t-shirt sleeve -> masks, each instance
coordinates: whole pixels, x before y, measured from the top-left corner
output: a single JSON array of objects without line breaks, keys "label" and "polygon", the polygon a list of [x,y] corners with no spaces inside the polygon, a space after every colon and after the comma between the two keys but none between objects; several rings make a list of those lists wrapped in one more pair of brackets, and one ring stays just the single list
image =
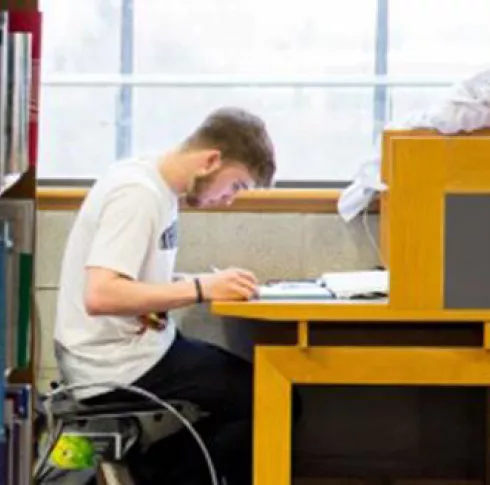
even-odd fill
[{"label": "t-shirt sleeve", "polygon": [[158,209],[156,197],[143,186],[131,185],[133,186],[120,187],[107,195],[100,213],[94,237],[86,263],[86,267],[100,267],[112,270],[133,279],[137,279],[151,244],[154,244],[154,235],[158,227]]}]

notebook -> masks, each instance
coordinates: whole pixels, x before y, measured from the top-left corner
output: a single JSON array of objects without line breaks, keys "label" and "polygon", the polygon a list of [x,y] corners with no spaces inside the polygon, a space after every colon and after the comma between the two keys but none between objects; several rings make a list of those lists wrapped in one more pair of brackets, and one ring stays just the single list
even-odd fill
[{"label": "notebook", "polygon": [[335,298],[348,298],[365,297],[371,295],[381,297],[387,296],[389,291],[389,272],[384,270],[374,270],[372,271],[357,271],[331,272],[322,274],[318,281],[327,287]]}]

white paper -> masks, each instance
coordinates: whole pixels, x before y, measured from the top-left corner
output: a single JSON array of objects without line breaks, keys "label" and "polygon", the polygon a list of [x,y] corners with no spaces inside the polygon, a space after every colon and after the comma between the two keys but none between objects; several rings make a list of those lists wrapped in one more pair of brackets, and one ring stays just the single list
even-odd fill
[{"label": "white paper", "polygon": [[306,300],[331,299],[332,295],[326,288],[315,282],[289,282],[285,281],[272,284],[262,285],[259,288],[258,300]]},{"label": "white paper", "polygon": [[388,294],[389,290],[389,271],[373,270],[375,271],[357,271],[335,272],[325,273],[319,278],[333,294],[337,298],[348,298],[359,295],[364,295],[372,293],[379,293]]}]

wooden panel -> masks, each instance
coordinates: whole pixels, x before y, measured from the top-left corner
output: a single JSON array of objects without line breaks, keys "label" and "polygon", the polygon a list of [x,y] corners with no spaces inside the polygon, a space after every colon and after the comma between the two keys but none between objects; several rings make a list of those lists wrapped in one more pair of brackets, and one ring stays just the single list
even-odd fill
[{"label": "wooden panel", "polygon": [[391,219],[390,200],[392,177],[392,167],[393,163],[392,156],[392,140],[397,137],[403,137],[407,138],[434,136],[434,133],[426,130],[421,131],[403,130],[388,130],[383,133],[381,160],[381,180],[388,186],[388,190],[380,194],[380,224],[379,226],[380,234],[379,238],[382,263],[385,267],[389,267],[390,255],[389,249],[390,247],[390,225]]},{"label": "wooden panel", "polygon": [[390,304],[395,308],[415,309],[420,310],[442,308],[442,257],[441,253],[443,234],[441,219],[443,208],[443,200],[441,189],[445,179],[445,166],[441,149],[441,139],[424,139],[416,140],[399,137],[392,139],[390,151],[391,170],[390,199],[390,257],[389,261],[390,273]]},{"label": "wooden panel", "polygon": [[424,324],[430,321],[438,322],[480,322],[490,320],[490,310],[486,309],[472,310],[436,310],[404,309],[394,308],[386,302],[371,302],[364,300],[328,300],[324,301],[261,301],[239,302],[213,302],[211,306],[212,312],[218,315],[225,316],[285,322],[298,321],[320,321],[328,325],[331,321],[342,322],[347,325],[353,322],[385,322],[396,325],[402,322],[410,322]]},{"label": "wooden panel", "polygon": [[312,384],[379,385],[434,385],[457,386],[490,386],[490,356],[484,349],[403,347],[398,348],[380,347],[332,347],[328,348],[312,347],[305,352],[298,348],[288,347],[269,347],[260,351],[267,356],[267,362],[278,370],[285,378],[293,383]]},{"label": "wooden panel", "polygon": [[380,240],[382,255],[390,270],[390,303],[397,308],[426,309],[443,309],[444,267],[444,199],[447,194],[464,193],[490,194],[490,130],[480,130],[471,134],[444,136],[432,131],[388,131],[384,133],[382,160],[382,179],[388,186],[388,192],[381,195]]},{"label": "wooden panel", "polygon": [[269,362],[267,351],[261,347],[256,347],[255,352],[254,434],[254,484],[259,485],[289,485],[291,481],[291,384],[274,365]]},{"label": "wooden panel", "polygon": [[447,172],[446,179],[444,185],[444,191],[452,193],[475,193],[490,192],[490,136],[479,136],[465,137],[461,136],[452,138],[445,139],[442,148],[444,159],[446,160]]}]

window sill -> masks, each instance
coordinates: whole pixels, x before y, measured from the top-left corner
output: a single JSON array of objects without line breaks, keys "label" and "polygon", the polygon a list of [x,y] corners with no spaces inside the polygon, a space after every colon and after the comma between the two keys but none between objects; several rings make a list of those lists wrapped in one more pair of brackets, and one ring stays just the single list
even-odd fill
[{"label": "window sill", "polygon": [[[181,209],[185,212],[228,212],[291,213],[337,213],[337,203],[340,191],[335,189],[263,189],[261,190],[253,190],[240,194],[230,206],[220,206],[204,209],[197,209],[189,208],[184,203]],[[39,210],[64,211],[74,211],[78,210],[89,189],[75,188],[52,188],[42,187],[37,189],[37,202]],[[378,203],[374,202],[370,208],[370,212],[378,212]]]}]

